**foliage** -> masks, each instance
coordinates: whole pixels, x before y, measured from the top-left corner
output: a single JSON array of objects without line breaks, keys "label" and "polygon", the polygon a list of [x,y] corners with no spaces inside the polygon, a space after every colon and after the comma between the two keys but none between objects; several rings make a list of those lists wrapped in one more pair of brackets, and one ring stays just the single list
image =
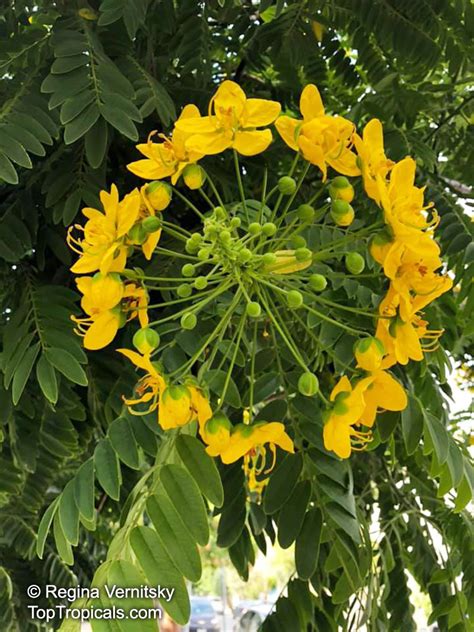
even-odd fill
[{"label": "foliage", "polygon": [[[283,547],[295,543],[295,574],[263,629],[291,629],[297,619],[301,629],[361,629],[415,630],[407,570],[431,600],[432,616],[441,630],[468,630],[473,617],[472,519],[466,509],[473,495],[474,479],[465,427],[447,411],[452,389],[446,380],[452,362],[469,372],[472,332],[472,226],[463,207],[472,200],[473,116],[472,75],[474,8],[467,0],[438,0],[431,2],[344,0],[291,2],[220,0],[198,3],[188,0],[51,2],[21,0],[0,9],[0,56],[2,103],[0,110],[0,252],[1,318],[0,621],[5,631],[47,629],[30,619],[25,594],[27,584],[87,585],[94,579],[97,586],[125,575],[131,582],[171,584],[178,594],[166,607],[176,620],[185,621],[189,609],[185,580],[195,581],[200,573],[199,548],[208,541],[208,515],[219,515],[217,539],[242,577],[250,576],[256,547],[264,552],[276,538]],[[116,182],[121,192],[131,190],[138,182],[123,166],[139,158],[132,142],[144,142],[152,130],[167,133],[185,103],[196,103],[204,113],[209,96],[224,77],[238,82],[249,95],[275,99],[294,115],[303,85],[317,83],[328,110],[353,120],[359,129],[373,116],[383,121],[387,155],[398,161],[409,153],[417,158],[419,184],[427,183],[425,198],[434,202],[441,219],[437,232],[445,262],[455,279],[455,288],[426,310],[431,324],[444,331],[439,349],[397,374],[412,397],[406,411],[383,413],[369,449],[342,462],[323,447],[320,401],[300,395],[284,399],[275,351],[280,350],[283,372],[295,391],[295,362],[282,345],[269,344],[257,354],[255,397],[264,413],[286,422],[305,449],[279,460],[260,504],[247,501],[241,464],[215,467],[199,440],[187,434],[163,434],[154,415],[131,417],[121,398],[131,394],[137,376],[113,349],[84,354],[69,317],[79,312],[65,227],[79,221],[82,206],[98,207],[98,192]],[[321,359],[320,384],[326,393],[352,357],[353,338],[328,325],[317,324]],[[360,309],[374,308],[379,286],[368,278],[342,278],[340,268],[327,273],[336,297]],[[282,144],[273,145],[266,160],[246,160],[245,188],[258,200],[265,162],[277,172],[287,170]],[[161,332],[170,369],[193,354],[196,338],[173,324]],[[205,165],[227,203],[237,199],[230,163],[210,159]],[[191,232],[196,229],[196,217],[175,196],[166,217]],[[228,393],[245,402],[250,370],[243,357]],[[172,276],[158,256],[152,263],[140,262],[150,275]],[[124,347],[131,347],[130,327],[119,332]],[[204,212],[208,208],[196,192],[190,199]],[[217,351],[227,369],[229,347]],[[156,289],[153,303],[169,299]],[[125,539],[130,541],[129,559],[123,559]],[[157,306],[157,318],[168,313]]]}]

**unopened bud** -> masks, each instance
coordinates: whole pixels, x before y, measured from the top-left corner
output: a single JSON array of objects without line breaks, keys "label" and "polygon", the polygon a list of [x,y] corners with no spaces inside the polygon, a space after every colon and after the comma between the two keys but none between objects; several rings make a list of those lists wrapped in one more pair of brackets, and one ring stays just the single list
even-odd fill
[{"label": "unopened bud", "polygon": [[151,352],[159,346],[160,340],[159,334],[154,330],[149,327],[139,329],[134,335],[133,338],[133,344],[138,351],[142,354],[146,354]]},{"label": "unopened bud", "polygon": [[193,313],[185,313],[181,318],[180,322],[183,329],[187,330],[191,330],[195,328],[197,323],[197,318],[195,314]]},{"label": "unopened bud", "polygon": [[183,171],[183,179],[186,185],[189,189],[194,190],[201,188],[204,183],[205,179],[205,172],[199,165],[195,164],[187,165]]},{"label": "unopened bud", "polygon": [[172,194],[172,189],[167,183],[159,181],[154,181],[145,186],[145,196],[150,205],[157,211],[161,211],[167,208],[171,202]]},{"label": "unopened bud", "polygon": [[319,388],[319,383],[318,378],[314,374],[310,372],[306,372],[299,377],[298,384],[298,389],[301,394],[309,397],[314,396],[318,392]]},{"label": "unopened bud", "polygon": [[295,179],[289,176],[284,176],[279,179],[278,184],[278,188],[281,194],[286,195],[291,195],[295,193],[297,185]]},{"label": "unopened bud", "polygon": [[351,273],[356,275],[361,273],[365,267],[365,261],[363,257],[359,253],[355,252],[350,252],[352,253],[347,254],[345,258],[345,263],[347,270]]}]

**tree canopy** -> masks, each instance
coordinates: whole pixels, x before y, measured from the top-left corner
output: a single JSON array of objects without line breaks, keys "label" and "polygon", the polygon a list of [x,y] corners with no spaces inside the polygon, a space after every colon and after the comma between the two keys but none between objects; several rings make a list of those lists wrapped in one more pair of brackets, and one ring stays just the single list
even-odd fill
[{"label": "tree canopy", "polygon": [[[474,615],[473,530],[468,506],[474,494],[474,471],[469,452],[469,411],[452,413],[452,370],[457,367],[466,383],[472,377],[473,276],[472,207],[474,8],[469,0],[208,1],[177,0],[17,1],[0,8],[0,339],[0,623],[6,631],[48,630],[48,624],[30,619],[27,585],[163,584],[177,588],[174,600],[161,604],[176,621],[184,624],[190,611],[186,582],[198,582],[201,572],[200,552],[217,520],[217,540],[243,579],[250,578],[257,549],[295,546],[295,572],[262,629],[338,630],[416,630],[407,572],[429,597],[439,630],[469,631]],[[416,182],[402,200],[424,198],[416,211],[430,242],[438,244],[444,267],[431,291],[426,274],[410,296],[434,295],[418,310],[435,338],[419,359],[386,361],[392,407],[361,428],[352,420],[352,456],[326,435],[343,375],[355,386],[376,369],[361,358],[386,318],[380,308],[392,280],[381,250],[395,239],[383,196],[370,188],[370,171],[363,157],[363,130],[380,120],[387,164],[372,180],[384,191],[397,169],[416,167]],[[114,243],[108,266],[84,260],[89,237],[83,208],[121,214],[125,227]],[[225,136],[224,118],[213,131],[181,112],[192,103],[203,116],[220,117],[219,97],[233,115],[225,153],[208,149]],[[299,99],[309,85],[311,120],[322,116],[339,151],[322,148]],[[212,456],[213,436],[239,435],[245,450],[234,459],[219,448]],[[231,284],[250,261],[256,264],[251,297]],[[253,123],[239,91],[266,104]],[[188,158],[169,169],[181,133]],[[99,335],[93,309],[111,300]],[[74,282],[84,274],[102,274],[92,300],[91,282]],[[247,442],[250,427],[274,447],[262,452],[263,439]],[[228,262],[226,243],[238,248],[238,266]],[[212,427],[200,423],[208,405],[214,411]],[[116,630],[110,625],[93,623],[93,630]],[[139,406],[154,401],[148,415]],[[119,630],[139,629],[124,621]],[[112,309],[126,301],[128,312]],[[37,605],[58,605],[43,597]],[[70,620],[62,630],[78,630]],[[140,629],[156,630],[151,620]]]}]

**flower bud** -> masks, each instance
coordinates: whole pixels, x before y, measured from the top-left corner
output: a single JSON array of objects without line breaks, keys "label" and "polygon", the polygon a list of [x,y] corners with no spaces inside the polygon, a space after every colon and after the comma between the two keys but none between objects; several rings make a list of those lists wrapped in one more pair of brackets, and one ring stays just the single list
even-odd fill
[{"label": "flower bud", "polygon": [[197,254],[198,258],[203,261],[209,259],[210,255],[210,249],[206,247],[199,249],[199,250]]},{"label": "flower bud", "polygon": [[196,270],[195,266],[193,264],[187,263],[182,266],[181,271],[182,275],[186,277],[191,277],[195,275]]},{"label": "flower bud", "polygon": [[253,222],[248,226],[248,231],[251,235],[255,236],[260,234],[262,230],[262,226],[257,222]]},{"label": "flower bud", "polygon": [[298,261],[305,261],[312,258],[312,252],[308,248],[302,247],[295,250],[295,256]]},{"label": "flower bud", "polygon": [[193,417],[193,412],[191,398],[191,394],[189,390],[186,386],[178,385],[169,385],[162,393],[160,397],[159,408],[159,415],[158,419],[161,427],[166,430],[172,428],[184,425],[190,422]]},{"label": "flower bud", "polygon": [[207,287],[208,283],[208,282],[207,278],[203,276],[200,276],[195,279],[194,283],[194,287],[198,290],[203,290]]},{"label": "flower bud", "polygon": [[195,314],[193,313],[188,312],[188,313],[183,314],[180,321],[182,328],[186,330],[191,330],[195,328],[197,323],[197,318]]},{"label": "flower bud", "polygon": [[183,171],[183,179],[186,185],[189,189],[194,190],[201,188],[204,183],[205,179],[205,172],[199,165],[195,164],[188,164]]},{"label": "flower bud", "polygon": [[288,305],[290,308],[295,309],[300,308],[303,303],[303,296],[300,291],[294,290],[290,290],[287,294],[287,301]]},{"label": "flower bud", "polygon": [[253,318],[258,318],[261,314],[261,308],[260,304],[254,301],[250,301],[252,302],[247,303],[246,309],[247,315]]},{"label": "flower bud", "polygon": [[241,226],[241,219],[238,217],[233,217],[230,221],[230,226],[233,228],[237,228]]},{"label": "flower bud", "polygon": [[127,235],[129,240],[132,244],[139,245],[143,244],[148,238],[148,234],[143,227],[141,223],[137,223],[130,229]]},{"label": "flower bud", "polygon": [[365,267],[365,261],[363,257],[359,253],[355,252],[350,252],[352,253],[347,254],[345,258],[345,263],[347,270],[351,273],[356,275],[361,273]]},{"label": "flower bud", "polygon": [[262,257],[262,261],[265,266],[271,265],[277,262],[277,256],[273,253],[267,252],[269,253],[265,253]]},{"label": "flower bud", "polygon": [[252,253],[249,249],[244,247],[239,251],[238,258],[241,263],[247,263],[252,257]]},{"label": "flower bud", "polygon": [[157,211],[161,211],[167,208],[171,201],[172,195],[172,189],[167,183],[159,181],[154,181],[145,186],[145,195],[150,205]]},{"label": "flower bud", "polygon": [[381,366],[384,353],[384,347],[381,341],[375,337],[367,337],[357,342],[354,347],[354,352],[358,367],[370,372],[378,370]]},{"label": "flower bud", "polygon": [[176,290],[179,297],[184,298],[188,298],[192,293],[192,286],[186,283],[183,283],[178,286],[177,290]]},{"label": "flower bud", "polygon": [[342,200],[347,202],[351,202],[354,197],[354,190],[352,186],[347,178],[343,176],[336,176],[329,184],[329,194],[333,200]]},{"label": "flower bud", "polygon": [[292,237],[291,242],[293,248],[301,248],[305,247],[307,242],[305,238],[299,235],[295,235],[297,236]]},{"label": "flower bud", "polygon": [[149,327],[139,329],[134,335],[133,338],[133,344],[138,351],[142,354],[146,354],[151,352],[159,346],[160,340],[159,334],[154,330]]},{"label": "flower bud", "polygon": [[187,239],[185,245],[185,249],[187,253],[191,254],[195,254],[198,252],[199,248],[199,244],[194,241],[191,239]]},{"label": "flower bud", "polygon": [[216,218],[220,220],[224,219],[227,217],[227,213],[225,209],[223,207],[219,206],[218,206],[214,208],[214,213]]},{"label": "flower bud", "polygon": [[146,233],[153,233],[157,231],[161,228],[161,221],[159,217],[153,216],[149,216],[142,220],[141,224]]},{"label": "flower bud", "polygon": [[232,427],[231,423],[227,416],[222,412],[218,411],[209,419],[206,422],[201,430],[201,435],[203,439],[208,446],[205,450],[212,456],[216,456],[220,451],[229,441]]},{"label": "flower bud", "polygon": [[289,176],[284,176],[279,179],[278,184],[278,188],[281,194],[286,195],[291,195],[295,193],[296,189],[296,183],[295,179]]},{"label": "flower bud", "polygon": [[319,274],[312,274],[309,278],[309,284],[312,289],[319,292],[324,290],[327,286],[327,280],[323,275]]},{"label": "flower bud", "polygon": [[352,222],[354,218],[354,210],[348,202],[341,199],[337,199],[332,202],[331,210],[330,213],[333,220],[337,225],[342,226],[349,226]]},{"label": "flower bud", "polygon": [[277,229],[276,225],[272,222],[267,222],[262,226],[262,231],[265,236],[272,236],[276,233]]},{"label": "flower bud", "polygon": [[315,215],[315,211],[314,207],[309,204],[303,204],[298,207],[297,211],[297,215],[300,220],[306,223],[311,223],[313,220]]},{"label": "flower bud", "polygon": [[223,230],[219,233],[219,237],[221,241],[225,244],[229,244],[231,240],[231,233],[227,230]]},{"label": "flower bud", "polygon": [[318,378],[314,374],[310,372],[306,372],[299,377],[298,384],[298,389],[301,394],[309,397],[314,396],[318,392],[319,388],[319,383]]}]

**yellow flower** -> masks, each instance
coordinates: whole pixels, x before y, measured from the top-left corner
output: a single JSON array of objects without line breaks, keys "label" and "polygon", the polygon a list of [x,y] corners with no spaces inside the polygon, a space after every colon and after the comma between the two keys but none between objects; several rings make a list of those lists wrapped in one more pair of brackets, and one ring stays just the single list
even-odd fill
[{"label": "yellow flower", "polygon": [[[125,239],[126,235],[138,218],[140,207],[140,195],[137,189],[126,195],[120,202],[117,186],[111,185],[111,192],[101,191],[100,197],[104,212],[91,208],[85,208],[82,212],[88,220],[84,227],[77,224],[69,229],[67,240],[70,247],[81,256],[71,268],[71,271],[77,274],[85,274],[99,270],[103,275],[112,272],[122,272],[125,267],[128,249]],[[74,228],[83,232],[83,239],[73,238],[72,232]]]},{"label": "yellow flower", "polygon": [[378,370],[371,373],[370,377],[371,381],[364,392],[364,399],[366,406],[359,420],[364,426],[372,427],[376,417],[377,411],[385,410],[396,411],[400,411],[405,409],[407,405],[407,397],[405,391],[399,382],[393,378],[390,374],[382,370]]},{"label": "yellow flower", "polygon": [[286,116],[279,117],[275,124],[280,135],[287,145],[296,151],[300,151],[305,159],[320,168],[323,174],[323,180],[327,179],[327,164],[343,175],[354,176],[361,174],[356,164],[356,156],[350,149],[355,129],[354,124],[343,117],[326,115],[319,91],[315,85],[309,84],[303,89],[300,99],[300,110],[304,120],[299,120]]},{"label": "yellow flower", "polygon": [[191,404],[191,393],[187,387],[180,385],[170,385],[161,392],[160,396],[158,414],[158,421],[161,427],[165,430],[182,426],[193,420],[193,410]]},{"label": "yellow flower", "polygon": [[175,185],[187,165],[193,164],[203,157],[203,153],[186,148],[186,141],[191,135],[181,130],[178,124],[188,118],[198,120],[200,116],[198,108],[193,105],[186,105],[176,123],[170,139],[163,134],[157,136],[163,140],[159,143],[154,143],[150,140],[157,132],[153,132],[149,135],[147,143],[137,145],[137,149],[147,158],[130,163],[127,167],[134,174],[142,178],[150,180],[160,180],[170,176],[172,184]]},{"label": "yellow flower", "polygon": [[91,350],[96,350],[107,346],[114,338],[119,328],[124,322],[121,313],[120,304],[124,295],[124,286],[118,274],[113,273],[108,275],[97,274],[92,277],[87,276],[76,279],[76,283],[79,290],[83,295],[80,306],[89,317],[83,318],[71,317],[77,326],[76,333],[84,337],[84,348]]},{"label": "yellow flower", "polygon": [[200,433],[203,440],[207,445],[206,452],[211,456],[217,456],[228,447],[230,439],[232,427],[231,423],[225,414],[221,412],[216,412],[204,425],[200,426]]},{"label": "yellow flower", "polygon": [[[343,376],[331,392],[330,399],[334,404],[326,418],[323,430],[323,437],[325,448],[334,452],[341,458],[349,458],[352,449],[357,449],[358,445],[367,443],[371,437],[370,433],[365,433],[355,430],[352,425],[358,423],[366,407],[364,393],[371,382],[371,378],[365,378],[359,381],[353,389],[347,376]],[[355,438],[355,447],[351,442],[351,437]]]},{"label": "yellow flower", "polygon": [[355,356],[357,363],[357,367],[365,370],[371,372],[378,370],[381,366],[384,350],[382,343],[376,338],[372,337],[368,337],[355,344]]},{"label": "yellow flower", "polygon": [[275,456],[277,446],[286,451],[293,453],[294,449],[293,443],[290,437],[286,434],[284,424],[277,422],[260,422],[254,425],[238,424],[233,429],[229,441],[221,446],[216,456],[219,454],[224,464],[228,464],[236,461],[245,455],[250,459],[261,459],[264,468],[265,463],[266,451],[265,446],[268,444],[273,455]]},{"label": "yellow flower", "polygon": [[[129,408],[130,414],[145,414],[157,409],[161,392],[166,388],[166,383],[164,378],[150,359],[150,354],[140,354],[128,349],[117,349],[117,351],[129,359],[136,367],[141,369],[147,373],[139,380],[136,391],[139,396],[138,398],[128,399],[124,398],[124,402]],[[145,404],[149,404],[148,408],[144,411],[137,412],[133,407],[138,404]]]},{"label": "yellow flower", "polygon": [[212,416],[212,410],[208,398],[204,395],[202,390],[195,385],[190,383],[191,384],[187,384],[191,394],[191,406],[193,410],[193,415],[198,421],[200,429],[204,428],[206,423]]},{"label": "yellow flower", "polygon": [[272,140],[272,135],[269,129],[261,130],[255,129],[271,124],[279,114],[281,106],[278,102],[262,99],[248,99],[239,85],[232,81],[224,81],[219,87],[209,104],[209,115],[204,117],[191,117],[178,120],[176,124],[176,129],[190,136],[186,142],[186,148],[191,152],[198,152],[205,155],[211,155],[220,153],[229,148],[233,148],[239,153],[246,156],[251,156],[261,153],[268,147]]},{"label": "yellow flower", "polygon": [[385,156],[383,138],[383,131],[381,122],[377,119],[371,119],[364,128],[362,138],[357,134],[354,135],[354,144],[357,151],[362,174],[365,191],[369,197],[379,203],[380,199],[379,186],[377,181],[377,177],[381,177],[384,181],[394,163]]}]

